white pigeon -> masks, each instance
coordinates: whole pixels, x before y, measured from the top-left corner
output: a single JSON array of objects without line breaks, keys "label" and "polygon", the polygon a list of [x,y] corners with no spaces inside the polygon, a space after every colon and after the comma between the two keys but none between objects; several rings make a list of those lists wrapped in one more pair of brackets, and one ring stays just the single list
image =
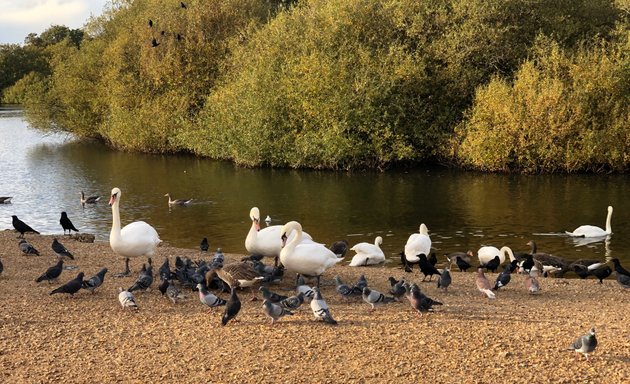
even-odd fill
[{"label": "white pigeon", "polygon": [[134,296],[132,293],[119,287],[118,290],[119,294],[118,295],[118,299],[123,309],[127,308],[131,308],[135,310],[139,309]]}]

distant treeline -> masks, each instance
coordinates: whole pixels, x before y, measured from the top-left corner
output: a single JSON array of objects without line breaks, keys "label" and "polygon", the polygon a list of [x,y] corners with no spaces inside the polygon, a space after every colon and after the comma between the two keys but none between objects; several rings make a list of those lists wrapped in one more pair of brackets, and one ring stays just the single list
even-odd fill
[{"label": "distant treeline", "polygon": [[3,101],[23,103],[28,120],[38,127],[70,131],[79,136],[97,138],[120,150],[162,153],[187,152],[244,165],[331,169],[380,168],[435,162],[488,171],[527,172],[623,172],[630,169],[630,43],[629,34],[630,0],[350,0],[187,0],[112,0],[103,15],[89,20],[81,31],[55,26],[40,35],[30,34],[23,45],[0,46],[0,70]]}]

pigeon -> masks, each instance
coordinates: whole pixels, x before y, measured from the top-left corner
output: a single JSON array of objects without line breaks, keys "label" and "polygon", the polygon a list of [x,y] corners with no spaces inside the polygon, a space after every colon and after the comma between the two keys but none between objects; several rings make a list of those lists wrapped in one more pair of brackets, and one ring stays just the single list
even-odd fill
[{"label": "pigeon", "polygon": [[39,232],[35,230],[25,223],[19,219],[16,215],[12,215],[12,224],[16,231],[20,233],[19,237],[23,237],[25,233],[30,232],[37,234],[39,234]]},{"label": "pigeon", "polygon": [[59,221],[59,222],[62,227],[64,231],[64,236],[66,231],[68,231],[68,234],[71,234],[71,231],[79,232],[68,217],[66,212],[61,212],[61,217]]},{"label": "pigeon", "polygon": [[500,264],[500,260],[499,256],[495,256],[494,258],[489,261],[485,264],[482,265],[482,267],[487,269],[487,270],[492,272],[494,273],[498,268]]},{"label": "pigeon", "polygon": [[451,284],[452,280],[449,269],[447,266],[442,272],[437,282],[437,288],[445,289],[443,291],[447,291],[448,286]]},{"label": "pigeon", "polygon": [[355,290],[342,282],[341,278],[337,275],[334,279],[335,280],[336,288],[336,292],[340,295],[346,300],[355,295]]},{"label": "pigeon", "polygon": [[595,328],[591,328],[588,333],[576,339],[571,345],[568,349],[575,351],[576,358],[578,355],[578,353],[583,353],[588,361],[588,354],[593,352],[596,348],[598,343],[596,337],[595,332]]},{"label": "pigeon", "polygon": [[231,287],[231,293],[230,297],[227,302],[225,308],[221,321],[223,326],[227,325],[229,321],[236,317],[239,312],[241,308],[241,303],[236,293],[236,287]]},{"label": "pigeon", "polygon": [[622,287],[626,288],[630,288],[630,272],[623,268],[620,263],[618,259],[616,258],[607,257],[606,260],[607,262],[611,262],[614,264],[614,268],[616,273],[616,280]]},{"label": "pigeon", "polygon": [[539,292],[540,288],[538,280],[533,276],[532,276],[530,272],[525,278],[524,283],[526,288],[530,294],[535,294]]},{"label": "pigeon", "polygon": [[215,268],[221,268],[224,266],[224,262],[225,258],[221,248],[217,248],[217,249],[212,259],[210,269]]},{"label": "pigeon", "polygon": [[23,239],[21,239],[18,244],[20,249],[24,255],[33,254],[34,254],[38,256],[40,255],[39,251],[33,247],[30,243]]},{"label": "pigeon", "polygon": [[424,275],[424,277],[422,281],[425,281],[426,277],[430,275],[430,280],[428,281],[431,281],[433,275],[435,274],[440,275],[440,273],[437,269],[427,258],[425,254],[420,254],[418,255],[419,259],[418,265],[419,263],[420,270]]},{"label": "pigeon", "polygon": [[415,309],[421,318],[422,314],[433,310],[433,305],[444,305],[440,302],[432,299],[423,294],[417,284],[414,283],[410,285],[405,284],[406,292],[407,290],[406,296],[410,303],[413,309]]},{"label": "pigeon", "polygon": [[154,37],[151,42],[151,46],[154,48],[160,45],[159,41],[158,43],[157,41]]},{"label": "pigeon", "polygon": [[277,293],[270,291],[266,286],[262,286],[258,288],[261,292],[264,300],[268,300],[273,303],[277,303],[283,300],[289,298],[286,296],[277,294]]},{"label": "pigeon", "polygon": [[129,276],[131,273],[131,271],[129,267],[130,258],[128,257],[126,258],[125,259],[125,271],[117,273],[116,272],[113,276],[118,278],[125,277]]},{"label": "pigeon", "polygon": [[175,304],[176,304],[178,300],[183,298],[182,294],[179,288],[178,288],[173,284],[172,280],[168,280],[168,285],[166,289],[166,296]]},{"label": "pigeon", "polygon": [[314,296],[310,304],[315,318],[317,320],[321,320],[327,323],[335,325],[338,323],[332,316],[329,309],[327,304],[322,296],[320,291],[318,287],[313,287]]},{"label": "pigeon", "polygon": [[132,293],[119,287],[118,290],[119,294],[118,295],[118,299],[123,309],[128,308],[132,308],[132,309],[137,311],[139,309],[134,296]]},{"label": "pigeon", "polygon": [[329,249],[338,257],[343,258],[347,252],[349,243],[345,240],[342,240],[334,242]]},{"label": "pigeon", "polygon": [[210,312],[214,307],[222,306],[226,304],[226,300],[220,298],[209,292],[203,284],[199,283],[197,286],[199,293],[199,298],[202,304],[206,305],[210,308]]},{"label": "pigeon", "polygon": [[[152,266],[150,266],[144,270],[141,270],[138,277],[134,283],[131,287],[127,289],[129,292],[133,292],[135,290],[148,290],[153,282],[152,270]],[[144,269],[144,264],[143,267]]]},{"label": "pigeon", "polygon": [[161,280],[161,282],[158,286],[158,290],[159,290],[162,296],[164,296],[166,293],[169,285],[169,281],[171,280]]},{"label": "pigeon", "polygon": [[264,257],[264,255],[260,254],[254,254],[241,258],[240,262],[241,261],[245,261],[260,262]]},{"label": "pigeon", "polygon": [[200,243],[200,251],[203,252],[207,252],[209,248],[209,244],[207,239],[205,236]]},{"label": "pigeon", "polygon": [[296,291],[297,294],[301,293],[303,294],[305,299],[311,300],[314,297],[315,293],[313,289],[309,286],[305,284],[305,279],[301,276],[299,276],[297,280]]},{"label": "pigeon", "polygon": [[57,280],[61,273],[62,273],[63,267],[63,259],[59,259],[59,261],[55,265],[50,267],[40,276],[35,280],[38,283],[42,281],[47,280],[49,284],[53,281]]},{"label": "pigeon", "polygon": [[282,308],[289,310],[296,310],[303,304],[304,300],[304,293],[301,292],[296,295],[289,297],[288,298],[283,300],[278,303]]},{"label": "pigeon", "polygon": [[286,315],[293,315],[293,313],[279,305],[275,304],[268,300],[263,300],[263,309],[266,315],[271,318],[271,327],[275,322],[275,321],[282,317]]},{"label": "pigeon", "polygon": [[89,290],[92,293],[94,293],[94,290],[103,284],[105,275],[107,273],[108,269],[104,267],[97,274],[93,276],[89,279],[82,282],[82,288]]},{"label": "pigeon", "polygon": [[84,274],[85,273],[81,272],[74,279],[59,287],[50,292],[50,295],[61,293],[67,293],[72,296],[82,288],[82,285]]},{"label": "pigeon", "polygon": [[398,301],[405,295],[406,291],[404,284],[405,282],[403,278],[402,278],[398,281],[396,281],[393,277],[389,277],[388,280],[390,281],[391,287],[389,293]]},{"label": "pigeon", "polygon": [[477,272],[478,270],[478,274],[476,280],[476,284],[479,291],[480,291],[486,296],[490,299],[495,299],[496,297],[495,293],[491,290],[492,287],[490,283],[486,277],[485,277],[482,266],[479,266]]},{"label": "pigeon", "polygon": [[160,280],[165,281],[171,279],[171,274],[169,261],[168,257],[165,257],[163,263],[160,267],[158,271]]},{"label": "pigeon", "polygon": [[362,297],[365,302],[371,305],[371,311],[374,311],[376,306],[388,303],[395,301],[394,297],[389,297],[376,290],[372,289],[368,287],[364,287],[362,293]]},{"label": "pigeon", "polygon": [[502,287],[506,286],[510,281],[511,279],[510,266],[506,264],[503,271],[498,275],[494,286],[491,290],[497,290]]},{"label": "pigeon", "polygon": [[74,260],[74,256],[63,246],[57,239],[58,238],[54,238],[51,246],[54,252],[60,257],[68,257],[73,260]]},{"label": "pigeon", "polygon": [[368,286],[368,283],[366,278],[364,274],[361,274],[357,281],[353,287],[353,291],[357,294],[362,294],[364,288]]}]

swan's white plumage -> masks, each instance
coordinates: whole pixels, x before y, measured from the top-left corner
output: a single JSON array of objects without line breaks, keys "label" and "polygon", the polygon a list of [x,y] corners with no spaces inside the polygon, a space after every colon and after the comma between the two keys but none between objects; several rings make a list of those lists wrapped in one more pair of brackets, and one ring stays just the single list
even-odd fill
[{"label": "swan's white plumage", "polygon": [[113,188],[111,194],[110,204],[112,208],[113,221],[109,239],[112,250],[119,255],[125,257],[153,256],[156,248],[161,241],[155,229],[144,221],[138,221],[130,223],[121,229],[119,206],[121,196],[121,192],[119,188]]},{"label": "swan's white plumage", "polygon": [[359,243],[353,246],[350,250],[356,252],[351,261],[349,265],[353,267],[357,266],[361,266],[379,264],[385,262],[385,256],[383,252],[380,247],[383,241],[382,237],[378,236],[375,240],[374,244],[369,243],[365,242]]},{"label": "swan's white plumage", "polygon": [[[271,257],[278,257],[282,248],[282,242],[281,237],[282,225],[275,225],[260,229],[260,213],[258,207],[253,207],[250,211],[250,218],[253,221],[245,241],[245,247],[249,253]],[[312,243],[312,237],[307,233],[303,232],[302,242],[307,243]],[[291,233],[288,239],[289,241],[295,237],[295,233]]]},{"label": "swan's white plumage", "polygon": [[501,264],[504,264],[506,260],[506,254],[509,258],[510,262],[516,259],[515,258],[513,252],[509,247],[505,246],[500,249],[493,246],[484,246],[479,249],[477,253],[479,261],[481,265],[485,265],[496,256],[499,256]]},{"label": "swan's white plumage", "polygon": [[338,258],[332,251],[321,244],[312,242],[303,244],[302,239],[303,234],[301,225],[297,221],[292,221],[285,224],[282,228],[280,236],[294,231],[297,234],[285,244],[280,253],[280,260],[286,269],[290,270],[302,275],[314,277],[322,275],[327,269],[342,261],[344,258]]},{"label": "swan's white plumage", "polygon": [[426,225],[422,223],[419,228],[419,233],[415,233],[411,235],[408,239],[404,249],[405,258],[411,263],[415,263],[419,261],[418,255],[421,254],[429,255],[431,247],[431,240],[428,234],[428,229]]},{"label": "swan's white plumage", "polygon": [[576,237],[583,237],[587,238],[594,237],[604,237],[608,235],[612,234],[611,221],[613,210],[613,206],[608,206],[607,211],[606,228],[605,230],[599,227],[591,225],[583,225],[577,228],[572,232],[566,232],[568,235]]}]

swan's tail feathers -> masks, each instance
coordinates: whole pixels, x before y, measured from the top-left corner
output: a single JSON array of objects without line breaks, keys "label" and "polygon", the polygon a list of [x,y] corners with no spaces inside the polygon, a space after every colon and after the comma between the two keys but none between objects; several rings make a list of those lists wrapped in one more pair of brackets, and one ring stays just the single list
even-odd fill
[{"label": "swan's tail feathers", "polygon": [[582,234],[576,234],[573,232],[565,231],[565,235],[566,234],[573,237],[586,237]]},{"label": "swan's tail feathers", "polygon": [[484,290],[480,290],[490,299],[496,299],[496,295],[495,294],[492,290],[488,289],[482,289]]}]

